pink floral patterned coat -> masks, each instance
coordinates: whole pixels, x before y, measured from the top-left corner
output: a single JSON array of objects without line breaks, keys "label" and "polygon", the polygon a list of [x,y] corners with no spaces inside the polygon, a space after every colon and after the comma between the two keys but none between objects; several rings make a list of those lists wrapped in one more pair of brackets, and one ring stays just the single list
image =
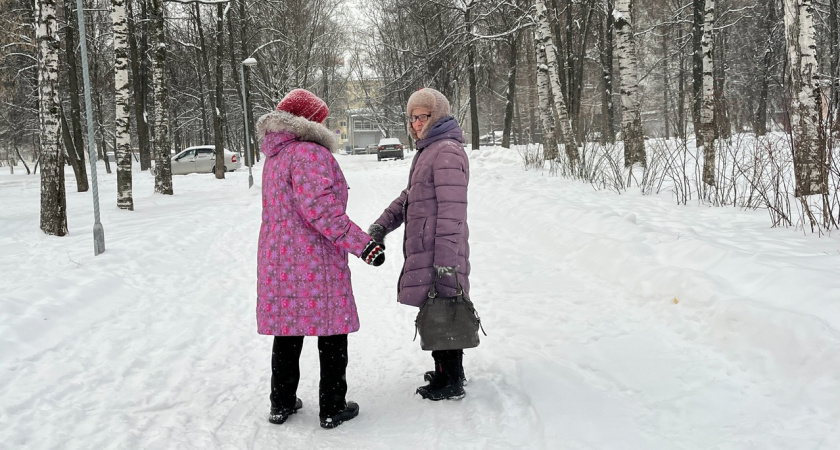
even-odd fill
[{"label": "pink floral patterned coat", "polygon": [[284,112],[276,111],[261,117],[257,125],[258,135],[263,138],[262,150],[265,155],[262,195],[263,209],[258,248],[258,286],[257,315],[258,333],[279,336],[322,336],[351,333],[359,330],[359,321],[351,285],[351,276],[348,264],[348,252],[358,256],[371,238],[346,215],[348,186],[339,165],[329,150],[336,147],[335,137],[322,125]]}]

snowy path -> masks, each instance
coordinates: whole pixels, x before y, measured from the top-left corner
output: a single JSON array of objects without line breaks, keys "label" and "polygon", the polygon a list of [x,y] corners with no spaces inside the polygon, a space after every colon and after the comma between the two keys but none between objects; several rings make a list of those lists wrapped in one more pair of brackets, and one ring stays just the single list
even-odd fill
[{"label": "snowy path", "polygon": [[[286,448],[566,448],[570,449],[831,448],[840,440],[840,314],[835,299],[840,297],[838,239],[789,238],[791,230],[766,230],[759,213],[671,206],[669,199],[594,192],[587,186],[526,171],[494,151],[473,154],[469,217],[471,230],[472,294],[489,334],[479,348],[466,351],[467,397],[461,402],[426,402],[413,394],[432,360],[412,339],[415,309],[395,304],[395,282],[401,263],[401,229],[389,238],[386,264],[376,269],[350,258],[362,330],[350,336],[349,399],[360,402],[361,416],[336,430],[324,431],[317,426],[317,352],[314,338],[305,341],[299,394],[305,407],[281,427],[266,422],[271,338],[255,335],[254,307],[256,238],[259,225],[259,191],[245,192],[247,172],[233,173],[222,183],[197,175],[176,178],[176,197],[151,195],[151,178],[135,178],[135,213],[102,208],[108,252],[91,257],[89,194],[68,193],[71,236],[57,240],[37,233],[37,183],[0,176],[0,282],[0,349],[0,448]],[[350,217],[365,228],[404,187],[410,160],[378,163],[370,156],[339,157],[350,184]],[[802,300],[783,302],[801,278],[815,285],[799,289]]]}]

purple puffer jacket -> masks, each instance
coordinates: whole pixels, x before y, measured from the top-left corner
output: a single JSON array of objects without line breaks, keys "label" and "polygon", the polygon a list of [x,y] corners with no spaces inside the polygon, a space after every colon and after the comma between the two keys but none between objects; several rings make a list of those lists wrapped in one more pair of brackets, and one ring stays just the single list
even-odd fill
[{"label": "purple puffer jacket", "polygon": [[272,112],[262,117],[258,124],[259,135],[264,134],[262,150],[267,156],[263,171],[263,212],[258,248],[258,284],[257,321],[259,334],[282,336],[322,336],[351,333],[359,330],[359,321],[352,291],[350,272],[347,261],[348,252],[358,256],[371,238],[347,217],[348,187],[340,167],[328,149],[336,145],[331,132],[321,125],[283,112]]},{"label": "purple puffer jacket", "polygon": [[[414,158],[410,172],[408,187],[392,202],[375,223],[382,225],[388,233],[405,223],[404,255],[405,261],[398,283],[398,302],[408,305],[421,306],[425,300],[435,276],[434,266],[457,267],[457,279],[468,295],[470,274],[467,216],[467,192],[469,177],[468,159],[462,145],[464,138],[455,118],[449,116],[442,119],[430,130],[427,138],[417,141],[418,152]],[[456,277],[446,275],[438,282],[437,291],[440,296],[456,296]]]}]

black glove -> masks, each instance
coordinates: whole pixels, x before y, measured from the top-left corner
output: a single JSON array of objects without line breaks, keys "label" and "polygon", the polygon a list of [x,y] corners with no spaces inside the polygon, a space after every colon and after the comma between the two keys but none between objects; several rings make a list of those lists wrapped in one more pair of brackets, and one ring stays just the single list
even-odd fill
[{"label": "black glove", "polygon": [[385,247],[383,243],[378,243],[374,240],[370,240],[362,252],[361,257],[365,263],[375,266],[379,266],[383,264],[385,259],[385,255],[384,253]]},{"label": "black glove", "polygon": [[375,242],[380,243],[384,243],[384,239],[386,234],[384,227],[382,225],[374,223],[368,229],[368,233]]}]

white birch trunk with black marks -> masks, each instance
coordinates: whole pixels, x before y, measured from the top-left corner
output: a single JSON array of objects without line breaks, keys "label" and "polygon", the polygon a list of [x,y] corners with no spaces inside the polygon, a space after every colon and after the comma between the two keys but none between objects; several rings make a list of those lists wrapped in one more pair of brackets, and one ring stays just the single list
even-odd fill
[{"label": "white birch trunk with black marks", "polygon": [[539,114],[543,131],[542,135],[543,153],[543,158],[550,161],[556,159],[558,155],[557,141],[555,129],[555,119],[551,105],[551,96],[547,62],[545,59],[545,53],[539,42],[535,42],[537,75],[537,88],[539,107]]},{"label": "white birch trunk with black marks", "polygon": [[551,93],[564,144],[564,149],[569,161],[572,171],[576,172],[579,160],[579,153],[567,106],[563,98],[558,64],[555,46],[552,40],[551,30],[546,13],[545,0],[536,0],[537,23],[536,42],[537,49],[542,49],[546,59]]},{"label": "white birch trunk with black marks", "polygon": [[130,101],[131,91],[129,82],[128,29],[125,0],[111,0],[111,15],[114,47],[115,107],[115,155],[117,170],[117,205],[120,209],[133,210],[131,141],[130,128]]},{"label": "white birch trunk with black marks", "polygon": [[637,60],[631,11],[632,7],[632,0],[617,0],[613,12],[616,52],[619,65],[620,86],[622,110],[622,136],[624,144],[625,167],[630,167],[637,163],[646,168],[646,155],[644,145],[644,133],[641,122],[639,97],[638,93],[639,87],[637,68]]},{"label": "white birch trunk with black marks", "polygon": [[151,0],[152,10],[154,18],[154,34],[155,38],[153,56],[153,74],[155,89],[155,133],[154,137],[155,165],[155,192],[168,195],[173,194],[170,154],[171,154],[169,115],[168,81],[166,71],[167,50],[165,34],[165,9],[164,0]]},{"label": "white birch trunk with black marks", "polygon": [[825,148],[825,139],[821,132],[822,125],[821,121],[822,103],[818,73],[819,69],[816,57],[815,33],[813,21],[813,5],[811,0],[784,0],[784,8],[785,32],[787,41],[791,87],[791,99],[790,118],[793,144],[794,168],[796,183],[796,197],[827,193],[827,187],[824,164],[826,155]]},{"label": "white birch trunk with black marks", "polygon": [[214,128],[215,168],[214,172],[217,179],[225,179],[224,134],[222,119],[223,101],[223,81],[222,58],[224,46],[223,43],[223,26],[224,22],[223,9],[223,5],[218,3],[217,10],[215,40],[216,50],[214,78],[215,83],[213,124]]},{"label": "white birch trunk with black marks", "polygon": [[59,41],[57,31],[56,9],[55,0],[36,0],[35,8],[36,20],[36,37],[38,52],[38,80],[40,143],[41,185],[40,229],[48,235],[63,236],[67,234],[66,196],[64,174],[63,149],[60,142],[60,110],[58,90],[59,82]]},{"label": "white birch trunk with black marks", "polygon": [[701,40],[702,62],[702,101],[700,115],[700,128],[697,132],[701,135],[703,159],[702,179],[705,184],[711,186],[715,186],[715,173],[716,151],[714,115],[715,111],[714,86],[714,62],[713,57],[715,9],[715,0],[706,0],[705,4],[703,34]]}]

